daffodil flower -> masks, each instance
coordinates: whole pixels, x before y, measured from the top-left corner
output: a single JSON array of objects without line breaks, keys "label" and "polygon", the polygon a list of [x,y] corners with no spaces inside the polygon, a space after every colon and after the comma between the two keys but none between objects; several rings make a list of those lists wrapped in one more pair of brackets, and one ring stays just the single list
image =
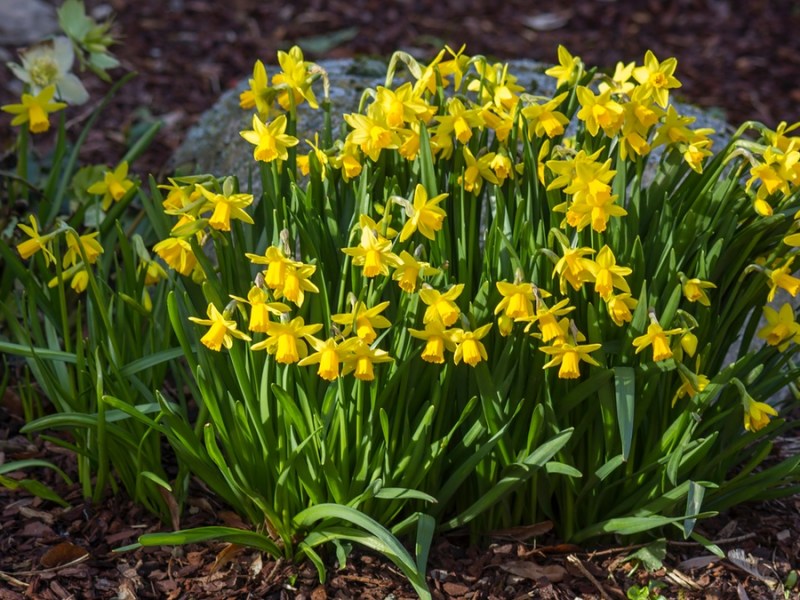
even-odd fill
[{"label": "daffodil flower", "polygon": [[38,94],[34,95],[23,93],[19,104],[10,104],[1,106],[0,110],[15,115],[11,122],[12,127],[28,123],[29,131],[34,134],[43,133],[50,129],[49,114],[65,108],[66,104],[62,102],[53,102],[56,89],[54,85],[50,85],[41,90]]},{"label": "daffodil flower", "polygon": [[533,303],[535,299],[535,295],[534,286],[530,283],[509,283],[504,281],[500,281],[496,283],[497,289],[503,297],[494,309],[494,314],[502,313],[512,319],[526,319],[534,316],[534,312]]},{"label": "daffodil flower", "polygon": [[390,301],[384,301],[373,307],[368,308],[362,301],[356,301],[351,312],[347,313],[336,314],[331,316],[332,321],[345,327],[342,333],[346,337],[354,330],[358,338],[370,345],[377,337],[376,329],[382,329],[391,327],[391,322],[384,316],[380,314],[390,305]]},{"label": "daffodil flower", "polygon": [[582,66],[581,59],[572,55],[563,45],[559,45],[557,53],[559,64],[546,70],[545,74],[556,79],[556,88],[560,88],[561,86],[574,80],[575,74],[579,72]]},{"label": "daffodil flower", "polygon": [[237,219],[249,224],[255,223],[248,213],[242,210],[253,202],[253,195],[241,193],[233,194],[221,194],[213,192],[198,184],[197,188],[206,199],[209,207],[213,208],[213,212],[207,223],[213,228],[222,231],[231,231],[231,226],[230,222],[232,218]]},{"label": "daffodil flower", "polygon": [[102,210],[107,211],[113,202],[118,202],[123,198],[134,185],[133,181],[127,177],[128,173],[128,163],[124,160],[113,170],[107,170],[104,174],[103,180],[93,184],[86,190],[90,194],[103,195],[101,202]]},{"label": "daffodil flower", "polygon": [[620,327],[626,322],[630,323],[632,319],[631,309],[635,309],[638,303],[636,299],[631,297],[630,293],[621,293],[623,294],[611,295],[606,301],[606,306],[613,322]]},{"label": "daffodil flower", "polygon": [[354,265],[363,267],[364,276],[370,278],[379,275],[388,275],[390,266],[395,267],[400,264],[399,257],[391,252],[392,242],[384,237],[377,234],[370,228],[362,228],[361,242],[359,246],[341,249],[346,254],[352,256]]},{"label": "daffodil flower", "polygon": [[400,263],[395,269],[392,275],[393,280],[397,281],[400,288],[409,294],[415,291],[420,277],[426,277],[438,274],[440,270],[423,261],[419,261],[405,250],[400,252],[399,259]]},{"label": "daffodil flower", "polygon": [[791,340],[800,334],[800,324],[795,322],[794,313],[791,303],[784,303],[778,311],[768,306],[763,306],[763,316],[768,323],[758,331],[757,336],[765,340],[767,344],[778,347],[780,351],[784,351],[788,346]]},{"label": "daffodil flower", "polygon": [[595,290],[603,299],[607,301],[613,293],[614,288],[619,289],[626,293],[630,293],[630,289],[624,277],[629,275],[633,272],[631,268],[618,266],[612,250],[605,244],[597,254],[595,260],[589,263],[595,279]]},{"label": "daffodil flower", "polygon": [[237,322],[227,319],[216,307],[213,303],[209,303],[207,310],[208,319],[203,319],[195,317],[189,317],[189,320],[198,324],[210,326],[208,332],[202,336],[201,341],[205,346],[214,351],[220,351],[223,344],[228,350],[233,346],[233,337],[249,342],[251,338],[237,329]]},{"label": "daffodil flower", "polygon": [[430,287],[425,287],[419,291],[420,298],[427,306],[426,310],[423,317],[423,323],[426,324],[439,319],[445,326],[449,326],[455,323],[460,314],[460,310],[455,302],[464,289],[464,284],[456,284],[446,292],[442,293]]},{"label": "daffodil flower", "polygon": [[298,139],[285,133],[287,122],[286,115],[280,115],[267,125],[254,113],[252,120],[252,130],[241,131],[240,135],[247,141],[255,146],[253,154],[255,160],[267,163],[277,160],[285,162],[288,158],[288,148],[299,144]]},{"label": "daffodil flower", "polygon": [[285,286],[287,274],[290,268],[295,268],[300,267],[303,263],[293,260],[285,255],[279,247],[271,246],[266,249],[264,256],[246,252],[245,256],[254,264],[267,264],[267,269],[265,275],[265,283],[269,288],[274,290],[283,288]]},{"label": "daffodil flower", "polygon": [[644,65],[633,69],[633,78],[640,84],[654,97],[657,104],[666,109],[669,99],[669,89],[680,88],[681,84],[673,75],[677,66],[677,60],[673,56],[660,63],[651,50],[647,50],[644,59]]},{"label": "daffodil flower", "polygon": [[305,325],[303,317],[296,317],[287,322],[268,322],[265,327],[265,332],[268,336],[266,339],[251,345],[251,350],[255,351],[264,349],[270,354],[274,354],[277,362],[284,364],[294,363],[307,356],[307,346],[305,341],[322,328],[322,324],[315,324]]},{"label": "daffodil flower", "polygon": [[299,307],[303,305],[305,296],[305,292],[319,293],[319,288],[308,279],[316,272],[316,265],[301,264],[297,267],[291,266],[287,266],[283,285],[275,288],[275,296],[279,299],[284,298],[292,302]]},{"label": "daffodil flower", "polygon": [[373,381],[375,377],[373,364],[391,362],[393,359],[386,351],[374,348],[359,338],[350,338],[341,344],[339,347],[348,352],[344,359],[342,374],[346,375],[352,372],[357,379],[364,381]]},{"label": "daffodil flower", "polygon": [[459,364],[462,360],[474,368],[479,362],[488,360],[488,355],[485,346],[480,340],[486,336],[492,327],[493,323],[488,323],[472,331],[467,331],[459,329],[452,330],[452,340],[456,345],[454,353],[454,360],[455,364]]},{"label": "daffodil flower", "polygon": [[708,289],[713,289],[717,287],[714,283],[696,278],[683,278],[682,285],[682,289],[684,297],[691,302],[698,302],[704,306],[710,306],[710,300],[705,290]]},{"label": "daffodil flower", "polygon": [[28,235],[30,239],[23,241],[16,246],[19,253],[22,259],[26,260],[36,253],[42,251],[46,264],[55,263],[55,258],[50,248],[51,239],[57,234],[55,233],[42,235],[39,230],[37,221],[34,215],[30,214],[29,217],[30,226],[19,223],[18,228]]},{"label": "daffodil flower", "polygon": [[289,312],[290,308],[285,304],[277,302],[271,302],[267,293],[262,289],[256,285],[251,287],[246,299],[231,294],[231,298],[243,303],[249,304],[251,307],[248,329],[254,332],[267,332],[267,326],[270,322],[269,314],[278,315]]},{"label": "daffodil flower", "polygon": [[590,356],[590,353],[600,348],[601,344],[592,344],[578,345],[565,341],[553,346],[544,346],[539,349],[547,354],[553,355],[553,358],[542,367],[549,368],[554,366],[561,365],[557,376],[561,379],[575,379],[580,377],[579,363],[582,361],[595,366],[601,366],[598,362]]},{"label": "daffodil flower", "polygon": [[795,257],[791,257],[783,266],[773,270],[768,269],[765,271],[770,280],[769,285],[770,289],[767,298],[767,302],[771,302],[774,298],[778,288],[783,289],[794,297],[800,292],[800,279],[791,275],[792,270],[791,267]]},{"label": "daffodil flower", "polygon": [[446,213],[438,204],[447,197],[447,193],[437,195],[429,199],[427,191],[421,184],[417,184],[415,190],[413,204],[404,201],[406,213],[408,218],[400,234],[400,242],[404,242],[417,230],[425,237],[431,240],[435,239],[435,232],[441,230]]},{"label": "daffodil flower", "polygon": [[64,254],[62,264],[65,269],[68,266],[75,265],[83,261],[81,254],[81,247],[89,264],[94,264],[99,256],[105,251],[97,240],[98,232],[92,233],[79,236],[68,234],[66,236],[67,250]]},{"label": "daffodil flower", "polygon": [[184,276],[190,275],[197,263],[191,244],[183,238],[169,237],[155,244],[153,250],[168,266]]},{"label": "daffodil flower", "polygon": [[424,330],[408,329],[411,336],[415,338],[425,340],[426,344],[421,354],[421,358],[428,363],[441,364],[445,362],[444,353],[445,349],[451,352],[455,352],[456,344],[453,339],[454,333],[458,330],[447,330],[441,321],[435,320],[427,323]]},{"label": "daffodil flower", "polygon": [[348,352],[342,350],[341,345],[333,338],[322,341],[312,336],[307,336],[307,341],[314,348],[315,352],[298,361],[298,366],[305,366],[313,364],[320,364],[317,373],[322,379],[329,381],[335,381],[340,375],[340,366]]},{"label": "daffodil flower", "polygon": [[649,346],[652,346],[653,352],[653,360],[657,362],[671,358],[673,354],[670,348],[668,337],[682,332],[683,330],[679,328],[665,330],[651,317],[652,323],[648,326],[647,333],[634,339],[632,344],[636,349],[636,355]]}]

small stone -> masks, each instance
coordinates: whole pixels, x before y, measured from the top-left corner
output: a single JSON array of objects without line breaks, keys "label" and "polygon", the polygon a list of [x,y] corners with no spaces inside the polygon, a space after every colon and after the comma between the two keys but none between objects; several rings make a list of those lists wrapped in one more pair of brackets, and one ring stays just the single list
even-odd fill
[{"label": "small stone", "polygon": [[30,44],[44,39],[58,31],[58,26],[55,8],[42,0],[26,0],[22,2],[18,0],[0,0],[0,45],[21,46]]}]

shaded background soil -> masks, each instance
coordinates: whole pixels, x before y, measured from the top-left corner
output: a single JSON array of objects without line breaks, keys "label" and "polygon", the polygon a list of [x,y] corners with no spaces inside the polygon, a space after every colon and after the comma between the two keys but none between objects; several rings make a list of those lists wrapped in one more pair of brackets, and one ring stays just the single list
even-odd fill
[{"label": "shaded background soil", "polygon": [[[497,59],[528,58],[554,63],[558,43],[583,58],[587,65],[612,69],[617,61],[640,61],[648,48],[661,58],[678,57],[677,75],[684,84],[677,97],[701,106],[721,110],[734,125],[753,118],[774,127],[780,120],[800,121],[800,5],[796,0],[606,0],[538,3],[525,0],[304,0],[290,3],[277,0],[85,0],[98,15],[114,12],[122,43],[114,48],[124,67],[140,74],[113,103],[87,147],[88,158],[107,163],[124,153],[127,133],[135,122],[157,117],[166,124],[147,157],[136,168],[142,172],[159,173],[191,124],[216,101],[220,93],[251,73],[255,59],[275,64],[276,51],[299,43],[309,59],[370,55],[387,57],[396,49],[408,50],[419,58],[431,58],[445,43],[456,49],[466,43],[468,54],[483,54]],[[9,71],[0,72],[0,94],[10,83]],[[4,119],[3,138],[11,139]],[[103,85],[95,85],[93,92],[102,92]]]},{"label": "shaded background soil", "polygon": [[[682,100],[722,111],[733,125],[753,118],[771,125],[800,118],[800,4],[792,0],[679,0],[655,1],[619,0],[536,3],[522,0],[345,0],[286,2],[271,0],[86,0],[91,10],[116,13],[116,29],[125,39],[114,49],[125,69],[140,72],[110,106],[86,146],[85,159],[110,164],[124,153],[129,134],[137,124],[158,118],[165,124],[149,153],[136,165],[139,172],[161,173],[188,128],[226,90],[248,75],[257,57],[273,64],[276,51],[298,43],[310,60],[367,54],[385,57],[398,48],[422,58],[431,57],[444,43],[500,59],[520,57],[554,62],[559,42],[592,65],[611,69],[618,60],[639,62],[648,47],[660,58],[677,56]],[[355,554],[341,571],[332,566],[327,585],[321,586],[311,568],[291,566],[246,550],[235,552],[218,545],[142,551],[118,556],[110,550],[131,542],[143,532],[158,530],[163,526],[121,497],[97,507],[82,504],[80,490],[43,477],[73,504],[65,510],[26,495],[0,489],[0,600],[24,598],[250,598],[406,598],[414,596],[395,568],[369,554]],[[739,549],[757,565],[754,575],[741,561],[712,559],[700,546],[669,544],[664,567],[649,576],[623,560],[633,548],[569,548],[544,535],[536,540],[493,539],[477,549],[458,536],[440,539],[432,556],[429,582],[437,598],[622,598],[630,585],[656,579],[668,584],[667,598],[783,597],[779,582],[800,565],[800,501],[797,497],[743,508],[702,524],[703,531],[727,551]],[[0,443],[0,461],[40,457],[59,462],[74,474],[72,459],[40,441],[34,444],[15,434],[20,422],[0,407]],[[236,524],[235,518],[198,490],[180,525]],[[48,554],[64,540],[89,554],[71,566],[61,564],[69,552]],[[8,71],[0,69],[0,100],[10,102],[14,88]],[[6,148],[12,138],[7,119],[0,119],[0,139]],[[103,93],[105,84],[91,86],[95,98]]]}]

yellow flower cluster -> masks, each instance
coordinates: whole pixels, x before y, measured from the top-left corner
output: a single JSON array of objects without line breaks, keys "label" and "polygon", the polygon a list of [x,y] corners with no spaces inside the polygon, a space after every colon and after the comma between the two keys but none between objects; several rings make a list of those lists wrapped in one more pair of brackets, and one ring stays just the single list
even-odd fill
[{"label": "yellow flower cluster", "polygon": [[[298,139],[288,133],[298,104],[319,105],[311,85],[325,74],[296,48],[279,55],[281,71],[269,79],[263,63],[257,62],[240,105],[254,111],[251,130],[240,133],[254,148],[254,160],[276,164],[278,174],[292,155],[300,172],[330,186],[334,173],[343,183],[406,160],[412,179],[402,198],[394,180],[384,197],[371,200],[378,217],[358,213],[342,252],[364,282],[361,296],[350,299],[348,312],[332,315],[330,323],[306,324],[301,316],[291,316],[287,302],[302,308],[307,293],[317,293],[316,266],[295,259],[288,239],[261,255],[247,254],[254,264],[267,266],[245,298],[234,297],[237,306],[250,305],[249,333],[266,335],[250,349],[265,349],[282,364],[318,365],[318,374],[329,382],[352,371],[357,379],[373,380],[375,364],[394,360],[378,347],[379,333],[401,322],[411,337],[424,341],[420,359],[433,364],[445,364],[447,353],[473,367],[486,360],[497,339],[489,336],[494,323],[481,323],[486,313],[474,310],[479,298],[464,297],[465,286],[446,272],[454,256],[442,256],[443,238],[465,234],[453,220],[466,218],[457,202],[514,191],[530,168],[540,182],[552,210],[565,216],[547,235],[551,247],[536,247],[536,254],[551,260],[555,297],[533,279],[541,279],[541,266],[518,264],[514,280],[488,281],[500,339],[512,335],[517,322],[547,359],[543,368],[558,366],[558,379],[580,379],[580,362],[606,369],[603,339],[589,326],[591,341],[580,329],[584,303],[590,303],[601,322],[630,328],[641,296],[641,275],[625,264],[632,256],[617,234],[632,205],[616,178],[621,160],[635,163],[661,145],[699,174],[711,150],[710,129],[692,129],[693,118],[680,115],[670,103],[670,91],[679,87],[675,59],[660,61],[648,51],[642,64],[618,64],[613,74],[589,82],[580,59],[559,47],[559,64],[548,71],[560,88],[552,99],[528,95],[505,66],[445,48],[426,66],[403,54],[399,60],[408,66],[413,79],[390,88],[397,60],[393,60],[387,84],[369,92],[362,112],[343,115],[349,132],[329,147],[322,146],[316,134],[307,155],[297,156]],[[229,231],[232,219],[253,223],[245,211],[253,199],[211,182],[173,182],[163,206],[180,219],[169,238],[154,248],[161,258],[181,274],[200,277],[195,252],[214,231]],[[680,274],[670,285],[680,286],[685,310],[660,321],[649,307],[649,324],[625,335],[635,354],[651,349],[654,362],[674,360],[682,380],[673,400],[700,395],[710,382],[707,376],[683,367],[684,356],[696,356],[699,321],[690,313],[712,309],[716,285],[700,273]],[[754,203],[759,214],[770,214],[777,194],[792,194],[800,176],[798,140],[787,135],[794,127],[780,126],[752,168],[748,188],[756,186]],[[202,342],[217,351],[237,337],[253,341],[237,329],[232,307],[222,312],[210,305],[207,319],[192,319],[210,327]],[[780,350],[800,338],[791,309],[764,309],[768,324],[758,334]],[[419,166],[423,144],[435,165],[446,163],[452,173],[441,194],[423,184]],[[791,276],[791,259],[765,268],[771,298],[777,288],[800,292],[800,280]],[[395,280],[404,295],[397,304],[381,297],[386,280]],[[570,136],[569,103],[574,96],[579,137]],[[402,314],[419,306],[422,328],[407,325],[420,314]],[[521,146],[534,148],[533,160],[521,158]],[[800,233],[785,237],[788,245],[800,245]],[[753,417],[747,426],[761,428],[765,420]],[[323,328],[332,332],[325,340],[314,337]]]}]

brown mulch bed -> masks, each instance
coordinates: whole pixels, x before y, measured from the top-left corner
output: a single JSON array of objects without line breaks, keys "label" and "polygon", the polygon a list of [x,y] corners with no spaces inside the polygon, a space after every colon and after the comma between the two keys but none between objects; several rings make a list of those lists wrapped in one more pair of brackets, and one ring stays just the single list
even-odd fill
[{"label": "brown mulch bed", "polygon": [[[723,111],[734,125],[753,118],[771,125],[800,118],[800,6],[792,0],[647,0],[616,0],[549,3],[476,0],[344,0],[285,2],[274,0],[86,0],[90,8],[112,7],[124,42],[114,50],[126,69],[140,72],[110,106],[86,145],[85,159],[113,164],[122,153],[136,124],[158,117],[165,125],[149,152],[136,167],[140,173],[161,173],[188,128],[224,91],[249,74],[256,58],[274,63],[275,52],[298,42],[311,60],[364,54],[386,56],[396,49],[408,50],[421,57],[431,55],[445,43],[496,58],[523,57],[553,62],[559,42],[590,64],[611,68],[617,60],[640,60],[648,47],[660,58],[677,56],[682,100]],[[0,490],[0,600],[23,598],[311,598],[412,598],[413,592],[395,567],[376,556],[355,550],[341,569],[331,554],[327,582],[322,586],[312,568],[275,561],[249,549],[233,552],[218,544],[112,553],[144,532],[169,529],[122,497],[110,498],[97,507],[84,503],[78,486],[67,488],[48,472],[36,473],[72,503],[66,510],[23,493]],[[568,547],[546,534],[532,540],[491,539],[476,547],[460,536],[438,538],[429,563],[429,582],[436,598],[623,598],[628,587],[655,579],[669,585],[662,593],[669,598],[782,598],[779,587],[770,588],[763,580],[784,581],[789,571],[800,567],[800,498],[742,507],[699,525],[708,538],[724,541],[725,552],[738,549],[760,566],[756,576],[735,560],[712,560],[701,546],[670,543],[664,568],[649,574],[623,560],[635,549],[604,546]],[[55,461],[74,473],[70,457],[51,445],[31,441],[0,428],[0,462],[35,457]],[[236,522],[234,517],[198,488],[181,520],[182,527]],[[0,99],[9,102],[8,72],[0,76]],[[6,119],[0,119],[0,138],[4,147],[12,138]],[[103,93],[104,85],[94,84],[93,94]],[[0,407],[0,424],[9,416]],[[75,555],[77,562],[60,564]]]}]

